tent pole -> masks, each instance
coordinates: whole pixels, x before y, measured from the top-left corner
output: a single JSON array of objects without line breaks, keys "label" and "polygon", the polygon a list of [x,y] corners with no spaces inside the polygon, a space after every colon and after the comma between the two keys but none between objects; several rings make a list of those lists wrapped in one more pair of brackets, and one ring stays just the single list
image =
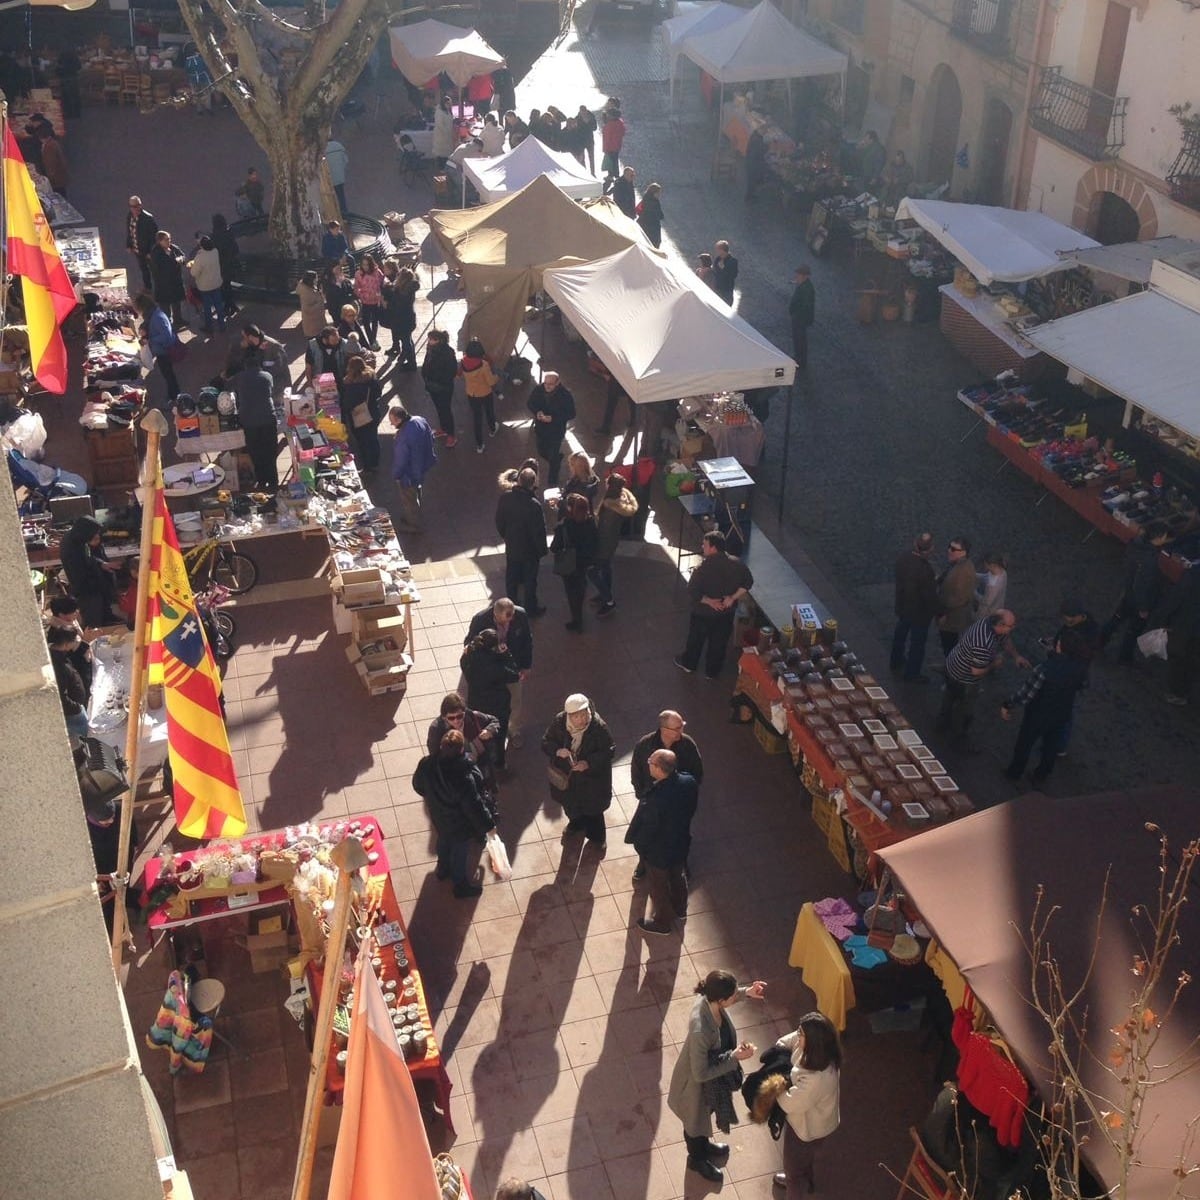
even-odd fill
[{"label": "tent pole", "polygon": [[788,390],[785,414],[784,435],[781,456],[781,474],[780,479],[778,517],[781,524],[783,520],[785,508],[785,494],[790,442],[790,433],[794,395],[797,380],[795,378]]},{"label": "tent pole", "polygon": [[724,101],[724,83],[722,80],[720,90],[716,137],[715,160],[719,159],[720,154]]}]

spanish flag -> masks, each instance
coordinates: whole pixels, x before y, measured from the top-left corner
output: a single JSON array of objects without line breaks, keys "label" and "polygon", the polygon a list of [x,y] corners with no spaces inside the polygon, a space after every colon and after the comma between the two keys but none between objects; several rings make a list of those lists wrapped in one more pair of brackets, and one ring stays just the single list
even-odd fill
[{"label": "spanish flag", "polygon": [[25,163],[10,127],[6,122],[4,129],[4,189],[6,204],[7,272],[22,278],[22,289],[32,369],[37,380],[50,392],[61,394],[66,390],[68,370],[66,352],[59,326],[78,304],[75,292],[58,253],[56,245]]},{"label": "spanish flag", "polygon": [[149,637],[147,645],[150,682],[163,684],[167,711],[169,759],[172,771],[176,824],[183,835],[197,839],[236,838],[246,833],[246,821],[221,708],[221,680],[198,615],[187,572],[159,479],[154,517],[149,586]]}]

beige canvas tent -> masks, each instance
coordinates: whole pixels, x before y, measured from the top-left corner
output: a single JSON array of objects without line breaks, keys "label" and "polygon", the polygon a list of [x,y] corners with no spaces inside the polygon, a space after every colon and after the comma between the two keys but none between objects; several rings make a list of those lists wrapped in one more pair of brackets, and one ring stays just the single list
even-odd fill
[{"label": "beige canvas tent", "polygon": [[435,210],[429,214],[431,233],[451,266],[462,273],[468,300],[467,334],[480,340],[493,361],[502,364],[513,350],[522,327],[529,297],[541,288],[544,268],[590,262],[644,242],[640,229],[606,198],[575,203],[544,175],[514,194],[494,203],[467,210]]}]

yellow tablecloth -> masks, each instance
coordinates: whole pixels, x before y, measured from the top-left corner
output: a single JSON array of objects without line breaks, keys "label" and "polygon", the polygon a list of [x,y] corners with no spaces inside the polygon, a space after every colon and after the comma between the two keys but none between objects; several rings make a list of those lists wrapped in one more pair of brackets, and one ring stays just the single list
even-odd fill
[{"label": "yellow tablecloth", "polygon": [[802,982],[814,992],[818,1010],[833,1022],[839,1031],[845,1029],[847,1012],[857,1004],[849,967],[841,948],[819,919],[812,903],[806,903],[801,909],[796,925],[788,961],[791,966],[802,970]]}]

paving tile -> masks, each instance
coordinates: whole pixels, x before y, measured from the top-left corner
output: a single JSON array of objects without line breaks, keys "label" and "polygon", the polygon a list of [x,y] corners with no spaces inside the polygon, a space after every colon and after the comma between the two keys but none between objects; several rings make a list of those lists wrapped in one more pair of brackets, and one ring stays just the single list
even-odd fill
[{"label": "paving tile", "polygon": [[483,1164],[490,1186],[493,1190],[496,1183],[510,1176],[523,1180],[541,1179],[545,1175],[540,1152],[534,1133],[527,1129],[520,1129],[503,1138],[490,1139],[480,1144],[479,1161]]},{"label": "paving tile", "polygon": [[656,1149],[649,1149],[630,1155],[605,1159],[605,1167],[614,1196],[622,1197],[638,1197],[647,1200],[672,1200],[683,1193],[677,1189],[661,1152]]},{"label": "paving tile", "polygon": [[258,1096],[235,1100],[233,1110],[238,1150],[282,1139],[287,1139],[290,1145],[295,1144],[300,1124],[294,1117],[291,1103],[273,1103]]},{"label": "paving tile", "polygon": [[233,1096],[237,1100],[264,1096],[288,1090],[288,1080],[283,1047],[276,1046],[267,1049],[253,1052],[247,1057],[232,1055],[230,1062],[230,1073]]},{"label": "paving tile", "polygon": [[198,1075],[182,1073],[173,1077],[173,1110],[177,1116],[216,1106],[230,1104],[232,1097],[228,1062],[216,1059],[206,1064],[205,1070]]},{"label": "paving tile", "polygon": [[565,1173],[567,1169],[594,1165],[600,1161],[601,1156],[591,1129],[588,1117],[579,1116],[572,1119],[539,1122],[534,1130],[545,1173],[554,1174]]},{"label": "paving tile", "polygon": [[548,1180],[549,1193],[548,1200],[615,1200],[604,1165],[596,1164],[592,1166],[571,1170],[559,1175],[551,1175]]},{"label": "paving tile", "polygon": [[236,1151],[237,1145],[237,1130],[234,1119],[234,1105],[226,1103],[187,1112],[177,1113],[175,1117],[175,1136],[172,1143],[175,1150],[182,1160],[190,1161],[196,1157]]},{"label": "paving tile", "polygon": [[241,1191],[237,1155],[234,1150],[196,1156],[186,1160],[186,1168],[193,1194],[199,1200],[205,1200],[209,1197],[225,1200],[236,1200],[243,1196],[250,1197],[253,1193]]},{"label": "paving tile", "polygon": [[291,1179],[295,1171],[297,1144],[292,1138],[242,1146],[237,1153],[238,1167],[243,1197],[268,1197],[273,1200],[277,1197],[290,1195],[291,1190]]}]

